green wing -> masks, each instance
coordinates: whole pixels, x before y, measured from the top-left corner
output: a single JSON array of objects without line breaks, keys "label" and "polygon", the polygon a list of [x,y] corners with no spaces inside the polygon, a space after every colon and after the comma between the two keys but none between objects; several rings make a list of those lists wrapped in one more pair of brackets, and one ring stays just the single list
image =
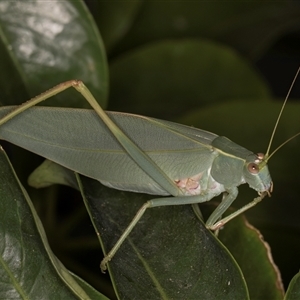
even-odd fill
[{"label": "green wing", "polygon": [[[14,118],[0,127],[0,139],[5,140],[42,156],[79,173],[98,180],[104,184],[118,189],[161,195],[168,194],[156,183],[130,158],[103,123],[97,114],[92,110],[42,107],[32,107]],[[122,129],[124,133],[152,158],[155,163],[173,180],[190,177],[203,171],[211,166],[213,158],[210,145],[217,135],[198,129],[170,122],[131,114],[107,112],[110,118]],[[3,106],[0,110],[0,118],[4,116],[14,108]]]}]

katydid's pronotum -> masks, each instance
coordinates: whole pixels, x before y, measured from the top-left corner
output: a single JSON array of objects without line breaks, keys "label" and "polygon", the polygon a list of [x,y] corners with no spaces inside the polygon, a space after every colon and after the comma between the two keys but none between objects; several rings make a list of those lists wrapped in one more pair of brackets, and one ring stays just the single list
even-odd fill
[{"label": "katydid's pronotum", "polygon": [[[234,217],[254,206],[266,196],[271,194],[273,184],[268,170],[267,163],[271,156],[282,146],[300,133],[298,133],[269,154],[274,134],[290,91],[286,97],[273,131],[266,154],[255,154],[224,137],[202,130],[166,121],[130,114],[111,112],[104,112],[92,95],[81,81],[73,80],[61,84],[32,99],[18,107],[0,107],[0,139],[6,140],[64,166],[74,171],[97,180],[110,188],[170,197],[156,198],[145,203],[140,209],[112,249],[101,262],[101,270],[105,271],[107,265],[123,242],[148,208],[171,205],[195,204],[205,202],[222,193],[224,198],[205,223],[208,229],[217,230]],[[68,109],[41,107],[32,107],[37,104],[71,87],[75,87],[90,104],[94,110]],[[222,219],[223,214],[237,197],[239,184],[248,183],[250,187],[257,191],[259,196],[237,211]],[[70,113],[75,111],[78,122],[69,126]],[[88,131],[92,129],[97,133],[92,136]],[[153,137],[158,142],[153,149]],[[61,121],[65,122],[63,128],[59,126]],[[148,132],[146,139],[141,132]],[[75,139],[79,135],[80,139]]]}]

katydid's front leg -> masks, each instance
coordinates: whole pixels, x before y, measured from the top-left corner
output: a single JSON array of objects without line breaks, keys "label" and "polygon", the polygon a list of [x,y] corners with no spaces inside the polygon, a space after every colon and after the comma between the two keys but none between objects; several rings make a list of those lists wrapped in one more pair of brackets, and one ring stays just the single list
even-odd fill
[{"label": "katydid's front leg", "polygon": [[233,213],[224,218],[220,220],[214,218],[214,220],[210,220],[214,212],[212,214],[208,220],[210,222],[209,226],[206,222],[206,227],[211,230],[218,230],[231,220],[235,218],[237,216],[243,213],[253,207],[261,201],[262,201],[264,197],[268,195],[268,193],[266,192],[259,194],[259,197],[254,198],[251,202],[239,209]]}]

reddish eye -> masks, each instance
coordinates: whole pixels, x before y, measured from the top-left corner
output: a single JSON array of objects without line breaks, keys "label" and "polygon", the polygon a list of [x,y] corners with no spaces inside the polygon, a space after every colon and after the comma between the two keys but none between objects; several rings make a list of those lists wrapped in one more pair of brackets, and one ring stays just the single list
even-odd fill
[{"label": "reddish eye", "polygon": [[259,172],[259,168],[257,164],[253,163],[249,163],[248,167],[248,171],[253,174],[257,174]]}]

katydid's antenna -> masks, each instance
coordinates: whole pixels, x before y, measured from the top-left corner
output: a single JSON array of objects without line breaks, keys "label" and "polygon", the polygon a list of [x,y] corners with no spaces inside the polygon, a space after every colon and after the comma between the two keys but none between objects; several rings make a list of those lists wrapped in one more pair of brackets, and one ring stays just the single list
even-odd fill
[{"label": "katydid's antenna", "polygon": [[273,151],[271,155],[269,155],[269,153],[278,125],[282,115],[284,109],[287,101],[290,95],[292,89],[300,71],[300,67],[299,67],[293,80],[291,85],[289,89],[286,97],[282,106],[279,114],[276,121],[270,140],[265,156],[267,161],[269,160],[272,155],[276,152],[284,145],[294,138],[300,134],[300,132],[293,136],[283,143]]}]

